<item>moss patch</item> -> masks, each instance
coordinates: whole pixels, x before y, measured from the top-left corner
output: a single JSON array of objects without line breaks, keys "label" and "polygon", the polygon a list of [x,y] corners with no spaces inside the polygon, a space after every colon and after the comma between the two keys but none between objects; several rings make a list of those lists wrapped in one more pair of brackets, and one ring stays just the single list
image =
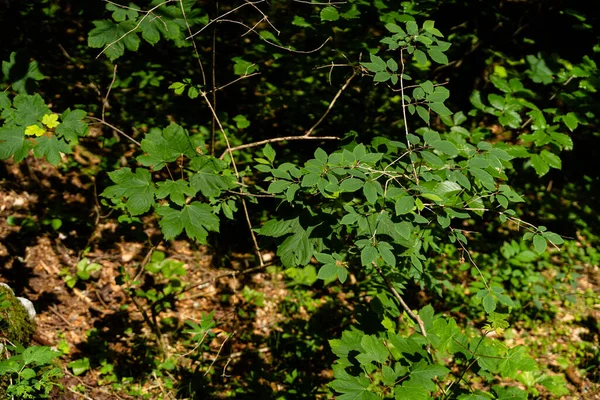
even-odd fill
[{"label": "moss patch", "polygon": [[0,339],[6,339],[14,344],[16,342],[24,345],[28,344],[36,329],[35,322],[30,319],[26,310],[9,289],[0,286]]}]

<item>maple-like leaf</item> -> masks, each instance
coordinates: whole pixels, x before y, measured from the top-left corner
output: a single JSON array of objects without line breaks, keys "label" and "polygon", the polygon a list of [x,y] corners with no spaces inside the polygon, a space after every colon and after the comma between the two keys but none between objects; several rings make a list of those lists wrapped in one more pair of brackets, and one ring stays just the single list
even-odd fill
[{"label": "maple-like leaf", "polygon": [[9,114],[6,122],[15,124],[24,127],[36,124],[37,122],[41,120],[43,116],[50,113],[50,111],[39,94],[31,95],[23,95],[22,94],[15,96],[13,103],[14,111]]},{"label": "maple-like leaf", "polygon": [[18,162],[24,159],[28,154],[31,147],[30,142],[25,140],[23,129],[18,127],[7,127],[5,126],[0,128],[0,159],[4,160],[9,158],[14,155],[14,161]]},{"label": "maple-like leaf", "polygon": [[201,243],[205,243],[208,235],[208,231],[219,232],[219,221],[218,217],[214,215],[213,210],[209,205],[198,202],[194,202],[184,206],[180,211],[169,207],[158,207],[157,212],[162,217],[159,223],[166,240],[171,239],[181,234],[184,229],[188,237],[198,240]]},{"label": "maple-like leaf", "polygon": [[234,177],[220,174],[227,165],[226,163],[213,157],[207,156],[200,156],[192,159],[190,163],[190,168],[198,172],[190,177],[190,181],[191,187],[202,193],[206,197],[216,197],[220,195],[222,191],[235,187],[235,181]]},{"label": "maple-like leaf", "polygon": [[141,141],[141,147],[148,154],[137,157],[137,159],[142,165],[151,167],[155,170],[159,170],[163,168],[166,163],[172,162],[182,155],[189,157],[195,156],[195,151],[188,134],[186,130],[176,124],[172,124],[161,132],[159,129],[154,129]]},{"label": "maple-like leaf", "polygon": [[44,79],[44,75],[40,72],[38,64],[36,61],[31,61],[28,57],[12,52],[8,61],[2,61],[2,71],[7,81],[12,82],[11,88],[22,95],[35,90],[35,81],[39,81]]},{"label": "maple-like leaf", "polygon": [[147,212],[155,202],[154,197],[156,190],[150,173],[147,169],[139,168],[133,173],[130,168],[122,168],[113,172],[109,172],[109,177],[116,184],[105,189],[101,196],[114,199],[127,198],[125,205],[128,211],[133,215],[138,215]]},{"label": "maple-like leaf", "polygon": [[48,162],[54,165],[58,165],[61,159],[60,153],[64,153],[67,154],[71,152],[71,149],[69,145],[61,139],[54,136],[42,136],[36,139],[36,143],[34,146],[34,153],[36,157],[45,157]]},{"label": "maple-like leaf", "polygon": [[185,205],[185,195],[190,196],[194,196],[197,191],[189,187],[188,181],[181,180],[175,181],[168,180],[157,183],[158,189],[155,196],[159,199],[165,198],[169,195],[170,200],[176,204],[180,206]]},{"label": "maple-like leaf", "polygon": [[110,60],[115,60],[124,54],[125,47],[131,51],[137,51],[139,46],[140,40],[136,32],[134,32],[135,24],[130,21],[126,21],[115,23],[109,20],[99,20],[93,21],[95,28],[90,31],[88,35],[88,46],[94,48],[101,48],[107,46],[104,51]]},{"label": "maple-like leaf", "polygon": [[56,128],[56,132],[57,136],[62,137],[69,142],[77,142],[79,137],[85,136],[88,132],[88,125],[83,120],[87,114],[84,110],[73,110],[67,109],[62,113],[61,118],[62,122]]}]

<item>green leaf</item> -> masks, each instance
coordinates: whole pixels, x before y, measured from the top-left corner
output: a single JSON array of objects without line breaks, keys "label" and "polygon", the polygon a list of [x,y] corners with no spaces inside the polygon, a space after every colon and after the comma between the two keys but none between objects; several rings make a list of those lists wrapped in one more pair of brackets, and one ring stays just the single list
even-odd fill
[{"label": "green leaf", "polygon": [[37,365],[45,365],[49,364],[61,354],[47,347],[43,346],[30,346],[23,351],[22,356],[23,364],[26,365],[33,363]]},{"label": "green leaf", "polygon": [[389,352],[386,347],[382,342],[381,339],[373,335],[365,335],[361,340],[361,346],[364,352],[362,352],[355,357],[360,363],[362,365],[366,365],[374,361],[378,363],[382,364],[386,362],[389,356]]},{"label": "green leaf", "polygon": [[44,79],[44,75],[40,71],[37,61],[30,61],[23,53],[12,52],[9,57],[9,61],[2,61],[2,71],[7,81],[11,83],[11,88],[20,94],[25,94],[34,90],[35,90],[35,81],[40,81]]},{"label": "green leaf", "polygon": [[371,266],[371,263],[376,261],[379,255],[376,248],[369,244],[362,249],[361,254],[361,262],[363,266]]},{"label": "green leaf", "polygon": [[363,189],[363,193],[365,196],[368,202],[372,204],[376,203],[378,196],[378,191],[381,187],[379,184],[373,181],[368,181],[364,183]]},{"label": "green leaf", "polygon": [[416,22],[412,21],[408,21],[406,24],[406,30],[409,35],[414,35],[418,34],[418,26]]},{"label": "green leaf", "polygon": [[548,164],[540,155],[535,154],[531,156],[531,163],[534,168],[536,172],[540,177],[544,175],[550,170],[550,166]]},{"label": "green leaf", "polygon": [[156,194],[156,198],[161,199],[166,198],[168,195],[171,201],[180,206],[183,206],[185,203],[185,196],[194,196],[197,191],[189,187],[188,181],[182,180],[173,181],[171,180],[166,180],[157,183],[158,188]]},{"label": "green leaf", "polygon": [[30,141],[25,139],[23,128],[2,126],[4,127],[0,127],[0,160],[5,160],[14,155],[14,162],[21,162],[28,154],[31,147]]},{"label": "green leaf", "polygon": [[235,187],[235,178],[231,175],[221,175],[220,172],[226,167],[226,163],[211,156],[201,156],[193,158],[190,162],[190,168],[197,172],[190,177],[190,186],[197,191],[201,192],[203,196],[210,198],[218,197],[222,191]]},{"label": "green leaf", "polygon": [[79,137],[85,136],[88,132],[88,125],[83,120],[87,114],[84,110],[74,110],[66,109],[61,116],[61,122],[55,129],[57,136],[62,137],[68,142],[76,143]]},{"label": "green leaf", "polygon": [[455,145],[451,142],[446,140],[439,140],[431,143],[435,150],[439,151],[446,154],[453,156],[458,155],[458,150]]},{"label": "green leaf", "polygon": [[70,154],[71,150],[70,146],[61,139],[59,139],[55,136],[47,137],[49,136],[42,136],[37,139],[33,149],[36,157],[45,157],[48,162],[54,165],[58,165],[61,160],[61,153]]},{"label": "green leaf", "polygon": [[26,127],[32,125],[41,120],[44,115],[52,113],[50,111],[39,94],[32,95],[23,95],[22,94],[15,96],[13,102],[14,112],[7,119],[6,123],[12,122],[19,126]]},{"label": "green leaf", "polygon": [[446,55],[441,51],[439,49],[431,48],[427,51],[427,52],[431,59],[437,63],[445,65],[446,64],[448,64],[448,59]]},{"label": "green leaf", "polygon": [[574,112],[568,112],[562,119],[563,121],[570,131],[574,131],[578,126],[579,121],[578,120]]},{"label": "green leaf", "polygon": [[261,235],[273,237],[279,237],[287,234],[292,231],[291,229],[293,220],[284,220],[280,221],[275,219],[267,221],[260,229],[259,232]]},{"label": "green leaf", "polygon": [[161,207],[157,208],[157,213],[162,216],[159,223],[164,235],[167,240],[177,237],[184,229],[188,237],[196,240],[201,243],[205,243],[208,235],[208,231],[219,232],[219,221],[218,217],[214,215],[212,207],[195,201],[188,205],[186,205],[180,210],[176,210],[169,207]]},{"label": "green leaf", "polygon": [[552,168],[560,169],[562,168],[562,164],[561,160],[559,156],[547,150],[542,150],[541,154],[540,155],[543,160]]},{"label": "green leaf", "polygon": [[442,366],[433,364],[428,364],[422,360],[414,367],[410,373],[410,377],[409,381],[413,384],[418,385],[430,391],[434,391],[437,387],[433,381],[433,378],[443,376],[445,376],[449,371],[448,369]]},{"label": "green leaf", "polygon": [[395,229],[404,239],[408,240],[410,237],[413,228],[411,223],[406,221],[403,221],[395,225]]},{"label": "green leaf", "polygon": [[309,263],[311,258],[313,255],[313,247],[310,242],[309,237],[309,232],[300,228],[297,232],[285,239],[283,243],[278,247],[277,254],[280,258],[284,266],[289,267],[294,267],[300,265],[305,265]]},{"label": "green leaf", "polygon": [[90,369],[90,365],[89,358],[85,357],[86,358],[76,360],[69,363],[68,366],[72,369],[74,376],[78,376]]},{"label": "green leaf", "polygon": [[396,201],[395,205],[395,209],[396,215],[403,215],[408,213],[411,212],[414,207],[414,198],[411,196],[404,196]]},{"label": "green leaf", "polygon": [[276,154],[275,150],[267,143],[264,148],[263,151],[264,156],[272,163],[274,161]]},{"label": "green leaf", "polygon": [[428,103],[429,108],[436,113],[442,117],[452,115],[452,111],[446,107],[443,103],[437,103],[433,102],[435,103]]},{"label": "green leaf", "polygon": [[313,28],[311,24],[306,21],[305,18],[301,17],[302,16],[295,15],[293,20],[292,23],[294,25],[303,28]]},{"label": "green leaf", "polygon": [[242,76],[250,74],[258,70],[258,66],[239,57],[235,57],[231,59],[234,63],[234,74],[237,75]]},{"label": "green leaf", "polygon": [[496,301],[495,297],[489,290],[483,299],[483,305],[486,313],[491,313],[495,311],[496,307]]},{"label": "green leaf", "polygon": [[361,180],[356,178],[348,178],[350,179],[346,179],[340,183],[340,189],[346,192],[354,192],[358,190],[363,187],[364,183],[365,182]]},{"label": "green leaf", "polygon": [[535,251],[539,254],[541,254],[546,250],[547,246],[547,242],[543,235],[534,235],[533,239],[533,243]]},{"label": "green leaf", "polygon": [[105,47],[104,53],[108,56],[110,60],[115,60],[124,54],[125,47],[131,51],[137,51],[139,46],[140,40],[137,34],[134,32],[136,25],[130,21],[124,21],[117,24],[109,20],[97,20],[92,23],[96,26],[88,34],[88,46],[92,48],[100,48]]},{"label": "green leaf", "polygon": [[154,195],[156,191],[150,172],[146,169],[138,168],[134,175],[130,168],[122,168],[116,171],[109,172],[109,177],[116,184],[105,189],[100,196],[115,199],[127,198],[126,207],[129,212],[133,215],[143,214],[149,210],[151,206],[155,204],[154,199]]},{"label": "green leaf", "polygon": [[415,50],[413,54],[414,57],[418,64],[423,65],[425,65],[427,62],[427,58],[424,52],[420,50]]},{"label": "green leaf", "polygon": [[337,277],[338,267],[334,264],[324,264],[319,270],[317,278],[320,279],[325,280],[329,280],[333,279]]},{"label": "green leaf", "polygon": [[323,21],[337,21],[339,18],[339,13],[336,8],[329,6],[321,10],[320,17],[322,22]]},{"label": "green leaf", "polygon": [[429,113],[424,107],[420,106],[416,106],[416,109],[417,113],[422,120],[426,123],[429,124],[430,120],[430,116]]}]

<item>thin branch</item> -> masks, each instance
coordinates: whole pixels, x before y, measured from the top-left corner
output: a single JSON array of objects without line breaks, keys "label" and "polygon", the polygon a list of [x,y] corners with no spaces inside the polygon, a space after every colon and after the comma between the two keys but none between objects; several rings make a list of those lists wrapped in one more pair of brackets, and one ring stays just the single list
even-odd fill
[{"label": "thin branch", "polygon": [[[212,117],[211,122],[211,138],[209,146],[209,152],[211,156],[214,156],[215,141],[216,123],[216,106],[217,108],[216,100],[217,102],[216,95],[216,43],[217,25],[215,24],[212,29],[212,35],[211,58],[211,77],[212,89],[211,93],[212,109],[215,110]],[[219,10],[218,1],[215,1],[215,16],[218,15]]]},{"label": "thin branch", "polygon": [[[203,66],[195,40],[192,40],[192,42],[195,54],[198,61],[202,77],[202,82],[203,86],[206,86],[206,78]],[[192,35],[191,28],[187,19],[187,16],[183,5],[183,1],[180,1],[180,7],[185,23],[186,27],[188,31],[189,35]]]},{"label": "thin branch", "polygon": [[398,291],[394,288],[390,281],[386,278],[381,269],[375,262],[371,262],[373,266],[383,280],[386,285],[400,303],[409,316],[414,320],[415,320],[419,327],[423,336],[427,338],[427,333],[423,322],[420,316],[412,311]]},{"label": "thin branch", "polygon": [[310,136],[313,132],[322,122],[327,116],[340,96],[343,92],[349,85],[353,78],[357,75],[358,69],[354,69],[351,75],[344,84],[338,91],[330,103],[328,107],[321,117],[304,135],[306,137]]},{"label": "thin branch", "polygon": [[303,4],[316,5],[330,6],[347,4],[347,2],[345,1],[340,1],[320,2],[316,2],[308,0],[292,0],[295,2]]},{"label": "thin branch", "polygon": [[226,150],[220,157],[222,160],[226,154],[243,149],[248,148],[260,146],[269,143],[294,140],[340,140],[340,138],[335,136],[319,136],[321,137],[305,136],[290,136],[273,138],[251,143],[246,144],[234,147]]},{"label": "thin branch", "polygon": [[125,133],[121,130],[111,124],[107,122],[102,120],[102,119],[90,116],[86,116],[86,118],[95,120],[104,125],[109,127],[128,139],[137,145],[141,147],[141,143],[134,139],[130,136]]},{"label": "thin branch", "polygon": [[277,32],[277,36],[278,34],[279,36],[280,32],[270,21],[267,15],[259,8],[253,3],[247,0],[243,0],[247,3],[248,3],[255,9],[263,16],[263,18],[261,21],[263,20],[267,22],[271,28]]},{"label": "thin branch", "polygon": [[116,79],[117,68],[118,64],[115,64],[114,67],[112,80],[109,86],[106,94],[103,100],[102,107],[102,111],[101,113],[102,117],[102,121],[105,121],[105,109],[108,104],[108,98],[110,94],[112,88]]},{"label": "thin branch", "polygon": [[206,280],[196,283],[190,284],[183,288],[183,290],[178,294],[182,294],[191,290],[198,288],[200,289],[211,283],[212,283],[221,278],[237,275],[244,275],[258,270],[263,269],[268,266],[272,265],[272,263],[268,263],[258,266],[252,267],[242,271],[231,271],[225,272]]},{"label": "thin branch", "polygon": [[[252,224],[250,219],[248,210],[245,198],[242,197],[241,200],[244,211],[245,216],[249,229],[250,233],[254,246],[255,252],[259,260],[260,265],[263,266],[264,262],[262,257],[256,236],[253,230]],[[218,125],[222,135],[226,143],[227,147],[227,151],[231,154],[231,145],[229,141],[228,137],[218,117],[207,96],[206,92],[201,92],[202,96],[210,110]],[[232,165],[238,182],[242,183],[239,172],[237,166],[233,157],[231,158]]]},{"label": "thin branch", "polygon": [[232,334],[228,335],[227,335],[225,339],[221,345],[217,354],[210,365],[208,369],[204,375],[205,376],[208,374],[219,357],[220,354],[224,346],[228,339],[236,333],[235,330]]},{"label": "thin branch", "polygon": [[301,54],[310,54],[318,51],[324,47],[325,45],[331,38],[327,38],[320,46],[314,49],[305,51],[292,49],[290,46],[287,47],[279,45],[264,38],[258,32],[254,31],[252,27],[250,27],[242,22],[233,20],[226,19],[222,19],[217,22],[226,22],[240,25],[244,27],[249,31],[251,31],[258,35],[261,40],[274,47],[294,53]]},{"label": "thin branch", "polygon": [[[248,74],[244,74],[244,75],[228,83],[214,89],[214,91],[217,91],[222,90],[227,87],[238,82],[238,81],[249,78],[256,75],[261,75],[261,73],[260,72],[256,72],[254,73]],[[210,93],[212,93],[212,91],[207,92]]]},{"label": "thin branch", "polygon": [[[409,152],[412,150],[412,146],[408,137],[409,133],[406,111],[406,107],[404,95],[405,88],[404,87],[404,80],[403,78],[404,74],[405,66],[403,58],[403,49],[400,50],[401,72],[400,77],[401,93],[402,111],[403,115],[406,138],[407,143]],[[414,163],[411,158],[411,163],[413,175],[415,179],[417,186],[419,183],[419,179],[418,174],[415,168]]]},{"label": "thin branch", "polygon": [[219,21],[220,20],[224,17],[240,9],[245,6],[250,5],[254,5],[259,4],[266,1],[267,0],[257,0],[259,1],[251,2],[248,1],[243,4],[219,16],[212,20],[198,31],[197,32],[186,37],[186,41],[196,36],[202,32],[212,24]]}]

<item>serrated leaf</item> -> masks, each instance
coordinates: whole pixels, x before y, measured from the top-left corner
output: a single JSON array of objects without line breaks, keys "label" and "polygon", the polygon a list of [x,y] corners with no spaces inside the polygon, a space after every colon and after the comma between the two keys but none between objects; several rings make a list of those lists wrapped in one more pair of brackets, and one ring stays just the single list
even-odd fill
[{"label": "serrated leaf", "polygon": [[361,340],[361,346],[363,350],[360,354],[356,356],[357,360],[363,365],[368,364],[374,361],[381,364],[385,363],[389,356],[389,352],[386,347],[382,342],[380,338],[373,335],[365,335]]},{"label": "serrated leaf", "polygon": [[561,169],[562,167],[562,162],[559,156],[547,150],[543,150],[540,154],[541,158],[552,168]]},{"label": "serrated leaf", "polygon": [[235,187],[235,178],[230,175],[223,175],[219,173],[225,168],[224,162],[211,156],[199,156],[192,159],[189,167],[197,172],[190,177],[190,186],[197,191],[201,192],[203,196],[211,198],[218,197],[222,191]]},{"label": "serrated leaf", "polygon": [[156,192],[156,197],[160,200],[169,196],[170,200],[181,207],[185,204],[185,196],[193,196],[196,194],[196,190],[190,188],[188,182],[183,180],[171,181],[173,180],[166,180],[157,183],[158,188]]},{"label": "serrated leaf", "polygon": [[83,120],[87,114],[84,110],[74,110],[66,109],[61,115],[61,123],[57,126],[55,131],[58,137],[62,137],[67,141],[76,143],[79,137],[85,136],[88,132],[88,125]]},{"label": "serrated leaf", "polygon": [[132,215],[138,215],[147,212],[154,203],[154,195],[156,191],[150,173],[147,169],[139,168],[133,174],[130,168],[122,168],[117,171],[109,172],[109,177],[116,184],[105,189],[100,196],[116,199],[127,198],[126,207]]},{"label": "serrated leaf", "polygon": [[9,61],[2,61],[2,71],[7,81],[11,82],[11,88],[21,95],[35,90],[35,81],[39,81],[44,79],[44,76],[39,69],[37,61],[29,61],[29,58],[22,53],[12,52],[9,57]]},{"label": "serrated leaf", "polygon": [[82,374],[88,370],[90,369],[90,365],[89,358],[85,357],[86,358],[76,360],[69,363],[68,365],[72,370],[74,375],[77,376]]},{"label": "serrated leaf", "polygon": [[30,346],[23,351],[22,356],[23,364],[26,365],[33,363],[37,365],[46,365],[51,363],[54,359],[58,357],[60,353],[54,351],[48,347],[42,346]]},{"label": "serrated leaf", "polygon": [[43,116],[50,113],[50,111],[39,94],[29,95],[20,94],[14,97],[13,103],[14,111],[8,117],[5,123],[11,123],[24,127],[35,124],[43,118]]},{"label": "serrated leaf", "polygon": [[133,32],[136,25],[130,21],[124,21],[117,24],[109,20],[97,20],[92,23],[96,26],[88,34],[88,46],[94,48],[101,48],[105,47],[104,52],[111,60],[115,60],[124,54],[125,47],[131,51],[137,51],[139,46],[140,40],[137,33]]},{"label": "serrated leaf", "polygon": [[33,148],[36,157],[45,157],[48,162],[54,165],[58,165],[61,160],[61,153],[70,154],[71,150],[70,146],[61,139],[59,139],[55,136],[47,137],[49,136],[43,136],[36,139],[36,143]]},{"label": "serrated leaf", "polygon": [[5,160],[14,155],[14,162],[21,162],[28,154],[31,147],[30,142],[25,140],[23,129],[18,127],[5,127],[0,127],[0,160]]},{"label": "serrated leaf", "polygon": [[496,300],[493,294],[489,292],[487,292],[487,293],[483,298],[482,302],[486,313],[491,313],[495,311],[496,307]]},{"label": "serrated leaf", "polygon": [[194,239],[201,243],[205,243],[208,235],[208,231],[219,232],[219,221],[218,217],[214,215],[213,210],[209,205],[197,202],[193,202],[185,206],[180,210],[176,210],[169,207],[161,207],[157,208],[157,213],[162,216],[159,224],[164,235],[167,240],[174,238],[180,234],[184,229],[189,238]]},{"label": "serrated leaf", "polygon": [[535,154],[531,156],[531,163],[534,168],[536,172],[540,177],[544,175],[550,170],[550,166],[548,164],[540,155]]}]

